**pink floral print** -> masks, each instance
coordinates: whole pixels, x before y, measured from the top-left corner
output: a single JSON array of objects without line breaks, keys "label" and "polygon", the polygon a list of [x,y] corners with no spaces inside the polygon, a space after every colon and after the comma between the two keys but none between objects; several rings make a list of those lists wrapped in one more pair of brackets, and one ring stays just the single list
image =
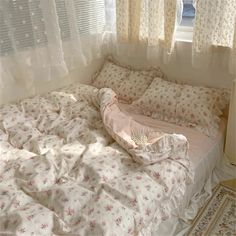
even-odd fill
[{"label": "pink floral print", "polygon": [[162,120],[164,121],[175,122],[177,101],[179,97],[181,94],[181,85],[164,80],[160,78],[155,78],[151,84],[145,92],[141,97],[141,98],[131,104],[135,107],[136,107],[146,115],[156,119]]},{"label": "pink floral print", "polygon": [[102,88],[106,87],[114,89],[114,91],[117,91],[121,85],[124,79],[129,76],[130,72],[130,70],[126,68],[119,66],[109,61],[106,61],[102,69],[95,79],[93,83],[94,86],[98,88]]},{"label": "pink floral print", "polygon": [[176,110],[176,121],[178,124],[190,127],[194,127],[195,129],[199,130],[208,136],[214,137],[217,133],[222,112],[228,102],[227,96],[227,92],[223,89],[222,91],[215,89],[203,87],[196,87],[188,85],[183,85],[182,88],[181,95],[178,99]]},{"label": "pink floral print", "polygon": [[167,159],[152,165],[142,165],[133,161],[132,157],[114,141],[104,128],[99,108],[101,106],[98,94],[98,89],[92,86],[77,84],[45,95],[27,99],[17,104],[7,105],[0,108],[0,234],[23,235],[40,235],[44,236],[55,235],[126,235],[133,236],[139,233],[147,235],[155,230],[161,222],[171,216],[171,212],[181,200],[189,180],[189,174],[185,167],[186,163]]},{"label": "pink floral print", "polygon": [[155,77],[159,77],[163,78],[166,77],[159,67],[155,68],[143,69],[137,70],[139,69],[134,69],[128,66],[123,66],[119,65],[109,60],[105,62],[105,63],[101,71],[96,75],[94,80],[93,85],[98,88],[111,88],[115,92],[116,92],[119,98],[123,102],[130,103],[135,100],[141,97],[151,83]]}]

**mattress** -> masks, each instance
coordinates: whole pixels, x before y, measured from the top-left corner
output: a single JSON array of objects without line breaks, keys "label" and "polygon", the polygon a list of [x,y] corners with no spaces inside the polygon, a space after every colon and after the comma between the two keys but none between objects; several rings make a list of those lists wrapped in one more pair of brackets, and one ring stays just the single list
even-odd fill
[{"label": "mattress", "polygon": [[[182,134],[186,137],[189,143],[189,156],[192,166],[194,173],[194,183],[188,186],[181,205],[179,206],[178,213],[179,215],[183,214],[184,209],[188,206],[192,197],[200,192],[204,186],[205,183],[210,176],[214,168],[223,156],[223,149],[225,137],[226,126],[227,122],[225,118],[222,118],[220,124],[218,132],[215,138],[211,138],[194,129],[174,124],[145,117],[145,121],[148,126],[155,127],[167,133],[171,133]],[[129,105],[121,103],[120,107],[122,110],[132,114],[133,119],[140,122],[144,121],[143,115],[137,114],[137,111]]]}]

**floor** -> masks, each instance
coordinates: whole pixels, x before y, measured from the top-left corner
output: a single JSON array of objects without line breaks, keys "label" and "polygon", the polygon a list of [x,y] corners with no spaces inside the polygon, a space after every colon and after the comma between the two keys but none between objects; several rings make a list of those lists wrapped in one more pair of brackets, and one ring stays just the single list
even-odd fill
[{"label": "floor", "polygon": [[221,182],[221,185],[223,185],[234,190],[235,192],[236,190],[236,179],[231,179],[233,180],[229,180]]}]

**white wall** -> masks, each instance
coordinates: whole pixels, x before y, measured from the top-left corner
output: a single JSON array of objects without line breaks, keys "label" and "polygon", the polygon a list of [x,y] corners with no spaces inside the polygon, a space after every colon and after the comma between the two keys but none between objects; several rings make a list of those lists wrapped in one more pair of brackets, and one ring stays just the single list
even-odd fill
[{"label": "white wall", "polygon": [[87,66],[78,66],[78,68],[70,73],[66,78],[55,78],[55,80],[49,81],[39,81],[34,83],[31,88],[27,88],[21,84],[16,83],[13,85],[0,90],[0,105],[3,104],[20,100],[27,97],[33,96],[37,94],[41,94],[67,85],[71,83],[81,82],[85,83],[89,82],[91,77],[95,72],[97,70],[100,68],[103,62],[103,58],[101,59],[95,60],[91,62],[92,63]]},{"label": "white wall", "polygon": [[[227,67],[222,65],[218,62],[220,65],[211,66],[205,69],[201,68],[193,68],[192,63],[192,46],[191,42],[182,42],[180,41],[176,43],[176,54],[169,64],[157,63],[152,63],[153,65],[158,64],[167,75],[169,79],[184,82],[189,84],[198,85],[203,85],[212,87],[223,88],[231,88],[233,76],[228,73]],[[140,46],[132,49],[132,56],[128,55],[124,55],[130,50],[123,47],[118,50],[118,53],[114,51],[114,57],[122,63],[128,64],[140,67],[148,65],[148,63],[145,58],[146,58],[146,53],[145,48],[140,47]],[[223,53],[219,52],[219,57],[224,63],[226,59]],[[128,45],[124,47],[129,47]]]},{"label": "white wall", "polygon": [[[153,63],[151,64],[158,64],[167,75],[169,79],[196,85],[202,85],[221,88],[231,88],[233,76],[229,74],[227,68],[223,68],[219,66],[210,67],[206,69],[197,69],[192,67],[191,58],[191,43],[187,42],[177,42],[176,47],[176,55],[169,64]],[[89,83],[93,73],[100,68],[103,62],[103,58],[98,60],[94,60],[88,67],[78,66],[78,69],[73,71],[65,78],[57,79],[47,82],[41,82],[35,83],[31,89],[27,89],[19,84],[0,90],[0,104],[12,102],[37,94],[41,94],[78,81],[79,82]],[[113,52],[113,56],[122,63],[140,67],[141,66],[147,66],[151,63],[146,61],[146,50],[141,47],[133,47],[132,54],[127,55],[128,50],[126,45],[121,52]]]}]

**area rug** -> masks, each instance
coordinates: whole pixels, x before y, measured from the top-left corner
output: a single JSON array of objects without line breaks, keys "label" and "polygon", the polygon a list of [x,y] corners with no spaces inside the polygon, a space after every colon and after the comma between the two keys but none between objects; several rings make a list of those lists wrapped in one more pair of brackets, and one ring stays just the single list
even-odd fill
[{"label": "area rug", "polygon": [[219,185],[215,190],[211,198],[202,209],[194,221],[192,226],[190,230],[187,235],[190,236],[220,236],[224,235],[229,236],[236,236],[236,192],[232,189],[222,185]]}]

